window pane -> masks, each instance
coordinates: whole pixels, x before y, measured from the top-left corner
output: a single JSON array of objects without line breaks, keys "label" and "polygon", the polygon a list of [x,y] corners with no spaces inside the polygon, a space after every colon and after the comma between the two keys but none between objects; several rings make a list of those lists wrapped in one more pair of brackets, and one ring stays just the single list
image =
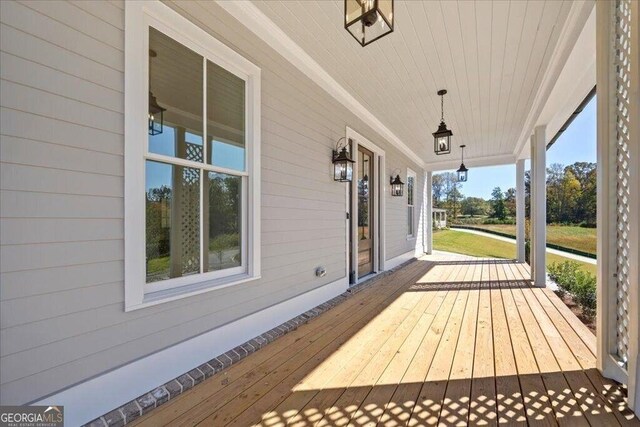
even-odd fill
[{"label": "window pane", "polygon": [[215,64],[207,61],[207,123],[208,153],[207,163],[224,168],[245,171],[245,81]]},{"label": "window pane", "polygon": [[207,176],[205,195],[205,203],[208,203],[208,218],[205,233],[208,237],[208,260],[207,265],[208,271],[219,270],[241,266],[241,231],[242,217],[241,210],[242,178],[235,176],[217,173],[209,172]]},{"label": "window pane", "polygon": [[408,207],[408,235],[412,235],[414,234],[413,230],[414,224],[413,218],[414,208],[412,207]]},{"label": "window pane", "polygon": [[189,49],[151,27],[149,33],[149,90],[160,107],[164,108],[162,132],[156,135],[149,135],[149,152],[202,162],[203,158],[202,148],[203,104],[203,58]]},{"label": "window pane", "polygon": [[414,202],[414,177],[412,176],[408,176],[407,179],[407,190],[408,204],[413,206]]},{"label": "window pane", "polygon": [[198,273],[200,269],[200,181],[199,170],[150,161],[146,161],[146,283]]}]

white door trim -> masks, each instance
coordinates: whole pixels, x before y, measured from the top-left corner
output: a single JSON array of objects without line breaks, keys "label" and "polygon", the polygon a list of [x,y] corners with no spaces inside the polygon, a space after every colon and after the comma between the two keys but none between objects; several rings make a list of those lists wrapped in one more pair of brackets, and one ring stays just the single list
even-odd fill
[{"label": "white door trim", "polygon": [[[365,137],[347,125],[346,130],[346,138],[352,140],[352,153],[357,163],[357,157],[358,147],[361,146],[374,153],[374,214],[373,223],[375,232],[374,245],[373,268],[374,274],[385,270],[385,258],[386,254],[385,245],[386,241],[385,236],[385,190],[386,186],[385,173],[385,151]],[[346,255],[348,261],[349,251],[351,254],[351,262],[346,264],[354,271],[354,280],[357,284],[359,280],[357,269],[357,227],[352,227],[351,232],[351,238],[347,240],[347,246],[351,242],[350,252],[348,249]],[[357,223],[358,219],[357,204],[356,197],[352,197],[349,211],[351,212],[351,221]],[[357,182],[356,173],[354,173],[354,178],[350,184],[351,186],[352,195],[357,194]],[[349,199],[347,190],[347,208]],[[349,277],[349,271],[347,271],[347,277]]]}]

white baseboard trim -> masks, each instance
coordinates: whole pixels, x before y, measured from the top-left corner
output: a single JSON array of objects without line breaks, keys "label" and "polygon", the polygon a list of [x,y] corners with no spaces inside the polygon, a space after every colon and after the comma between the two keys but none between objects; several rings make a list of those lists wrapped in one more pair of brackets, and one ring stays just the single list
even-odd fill
[{"label": "white baseboard trim", "polygon": [[416,257],[416,250],[412,250],[405,253],[385,261],[385,270],[389,270],[395,268],[400,265]]},{"label": "white baseboard trim", "polygon": [[346,291],[348,287],[347,277],[338,280],[203,334],[138,360],[38,401],[33,405],[64,405],[65,425],[82,425],[136,398],[247,341]]}]

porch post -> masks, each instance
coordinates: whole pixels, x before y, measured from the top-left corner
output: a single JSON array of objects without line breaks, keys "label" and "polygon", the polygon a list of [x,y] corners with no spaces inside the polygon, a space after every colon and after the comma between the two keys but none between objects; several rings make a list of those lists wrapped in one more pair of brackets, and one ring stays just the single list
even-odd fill
[{"label": "porch post", "polygon": [[546,286],[546,131],[546,126],[537,126],[534,130],[534,134],[532,140],[532,157],[531,164],[532,176],[531,185],[534,196],[534,201],[531,205],[531,223],[533,226],[532,235],[531,254],[532,278],[534,285],[542,287]]},{"label": "porch post", "polygon": [[517,261],[521,263],[525,263],[525,159],[516,160],[516,234],[517,256]]},{"label": "porch post", "polygon": [[596,47],[598,180],[597,185],[598,260],[597,291],[597,368],[607,377],[628,385],[628,406],[640,415],[640,373],[638,356],[640,336],[640,294],[639,290],[640,226],[638,215],[640,211],[640,110],[638,70],[640,66],[636,48],[640,47],[639,29],[640,25],[638,1],[621,0],[614,2],[596,2]]},{"label": "porch post", "polygon": [[430,254],[432,253],[433,245],[433,215],[432,210],[433,206],[432,183],[432,171],[425,171],[425,192],[424,199],[425,213],[426,219],[424,228],[427,232],[425,242],[425,253]]},{"label": "porch post", "polygon": [[631,55],[630,61],[629,92],[628,98],[629,106],[629,138],[628,142],[629,162],[628,170],[629,174],[629,227],[630,233],[628,238],[629,276],[629,329],[628,394],[629,404],[636,414],[640,416],[640,125],[640,56],[638,52],[640,45],[640,5],[638,1],[632,1],[629,5],[630,37],[629,44]]}]

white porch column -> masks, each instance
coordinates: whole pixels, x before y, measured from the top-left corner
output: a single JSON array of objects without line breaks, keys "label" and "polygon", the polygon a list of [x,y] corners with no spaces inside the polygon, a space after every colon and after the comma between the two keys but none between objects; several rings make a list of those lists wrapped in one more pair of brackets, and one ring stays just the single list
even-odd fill
[{"label": "white porch column", "polygon": [[628,98],[629,104],[629,138],[628,142],[629,162],[628,168],[629,172],[629,226],[630,234],[628,238],[629,276],[629,328],[628,393],[629,405],[636,415],[640,416],[640,56],[637,52],[640,48],[640,5],[638,1],[631,1],[630,6],[630,36],[629,44],[631,55],[630,61],[629,92]]},{"label": "white porch column", "polygon": [[637,53],[640,46],[640,8],[637,1],[622,0],[618,2],[596,2],[596,66],[597,88],[598,202],[597,230],[598,234],[597,349],[597,366],[604,376],[628,385],[628,406],[640,416],[640,166],[640,57]]},{"label": "white porch column", "polygon": [[531,188],[534,195],[534,199],[530,206],[531,212],[532,235],[531,252],[532,279],[535,286],[546,287],[546,131],[546,126],[537,126],[534,130],[534,134],[531,141],[532,147],[531,172],[532,170]]},{"label": "white porch column", "polygon": [[517,261],[521,263],[525,263],[525,159],[516,160],[516,235],[517,257]]},{"label": "white porch column", "polygon": [[432,182],[432,171],[425,171],[425,192],[424,196],[425,216],[425,224],[424,228],[426,231],[425,245],[424,252],[428,254],[432,254],[433,244],[433,210],[432,212],[433,205]]}]

